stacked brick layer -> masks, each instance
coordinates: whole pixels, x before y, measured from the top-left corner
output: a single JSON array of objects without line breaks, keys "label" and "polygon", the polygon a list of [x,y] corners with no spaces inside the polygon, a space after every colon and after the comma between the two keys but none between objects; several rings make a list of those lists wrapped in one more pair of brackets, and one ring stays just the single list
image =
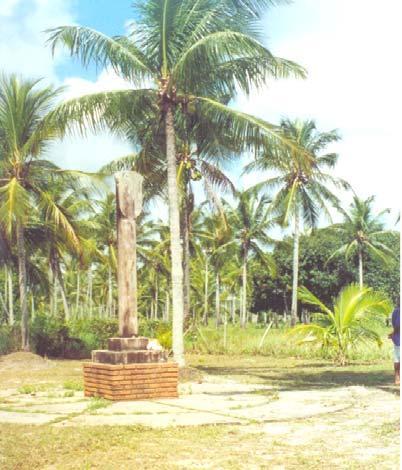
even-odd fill
[{"label": "stacked brick layer", "polygon": [[117,364],[119,365],[93,363],[86,363],[83,365],[84,373],[84,386],[85,396],[90,397],[96,396],[115,401],[120,400],[138,400],[156,398],[173,398],[178,397],[177,384],[178,386],[178,367],[177,363],[170,363]]}]

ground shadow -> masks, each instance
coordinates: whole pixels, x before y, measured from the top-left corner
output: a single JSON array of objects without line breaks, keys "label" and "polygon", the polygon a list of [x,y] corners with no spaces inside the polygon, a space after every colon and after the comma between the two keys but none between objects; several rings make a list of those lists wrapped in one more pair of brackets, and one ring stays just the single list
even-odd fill
[{"label": "ground shadow", "polygon": [[[376,370],[369,370],[365,371],[355,370],[344,370],[336,368],[328,369],[328,364],[326,364],[327,370],[323,370],[325,366],[320,364],[309,367],[298,366],[287,369],[264,367],[218,367],[198,366],[197,369],[207,374],[221,376],[234,376],[241,377],[246,376],[252,381],[256,378],[255,382],[275,388],[281,391],[287,391],[319,389],[327,389],[348,386],[362,386],[379,389],[399,396],[399,388],[393,385],[393,376],[392,371]],[[316,366],[317,372],[313,371]]]}]

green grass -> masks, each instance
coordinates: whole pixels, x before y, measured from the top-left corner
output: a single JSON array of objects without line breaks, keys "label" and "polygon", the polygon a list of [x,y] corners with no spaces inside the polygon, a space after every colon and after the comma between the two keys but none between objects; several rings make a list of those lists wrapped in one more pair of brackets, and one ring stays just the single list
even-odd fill
[{"label": "green grass", "polygon": [[[163,470],[201,468],[243,469],[248,468],[278,468],[312,470],[339,468],[374,470],[398,468],[398,457],[393,447],[384,455],[373,455],[363,463],[357,457],[366,451],[364,446],[339,452],[339,448],[344,448],[344,433],[337,437],[327,433],[322,441],[312,442],[307,446],[290,444],[285,439],[262,433],[259,425],[251,420],[247,426],[220,425],[161,429],[149,429],[138,426],[84,426],[66,427],[53,425],[59,421],[65,421],[64,417],[50,425],[33,426],[0,424],[0,468],[27,470],[47,468],[63,469],[85,469],[138,468]],[[211,376],[267,385],[270,389],[259,393],[267,394],[267,401],[273,401],[284,391],[327,389],[348,385],[358,385],[390,393],[397,393],[397,389],[392,385],[392,361],[356,361],[344,367],[336,367],[330,360],[272,357],[257,355],[212,355],[190,354],[186,357],[188,366],[197,372],[197,378],[206,373]],[[82,369],[80,361],[52,361],[54,366],[45,370],[28,370],[16,372],[0,371],[0,389],[9,389],[17,385],[27,390],[35,390],[49,384],[59,390],[66,384],[82,382]],[[374,447],[384,447],[392,444],[399,432],[397,422],[385,417],[381,426],[359,428],[357,424],[349,424],[347,412],[343,418],[338,414],[330,416],[335,425],[342,418],[346,425],[345,431],[351,433],[367,432]],[[106,400],[95,398],[90,401],[86,411],[95,412],[111,403]],[[307,420],[299,423],[303,428],[310,425]],[[64,393],[75,392],[67,386]],[[318,423],[325,423],[323,416]]]},{"label": "green grass", "polygon": [[18,388],[18,393],[23,394],[35,394],[39,392],[43,392],[48,390],[49,389],[49,385],[45,384],[25,384]]},{"label": "green grass", "polygon": [[100,409],[102,409],[109,406],[112,402],[101,397],[96,397],[92,398],[89,404],[86,409],[86,411],[90,412],[94,412]]},{"label": "green grass", "polygon": [[69,380],[64,382],[63,387],[64,389],[72,391],[83,391],[83,382],[81,381],[73,380]]},{"label": "green grass", "polygon": [[[295,339],[288,336],[288,329],[284,328],[277,329],[271,328],[260,348],[260,344],[265,331],[265,326],[259,325],[249,325],[244,330],[237,325],[228,324],[226,346],[224,344],[224,329],[222,325],[218,329],[213,325],[201,326],[186,336],[186,350],[193,353],[208,354],[249,355],[257,355],[268,356],[272,358],[286,358],[321,359],[331,359],[331,357],[325,356],[320,348],[299,344]],[[367,344],[362,342],[351,354],[351,360],[371,361],[386,360],[392,358],[392,344],[387,338],[390,329],[383,328],[382,335],[384,339],[381,349],[375,343]]]}]

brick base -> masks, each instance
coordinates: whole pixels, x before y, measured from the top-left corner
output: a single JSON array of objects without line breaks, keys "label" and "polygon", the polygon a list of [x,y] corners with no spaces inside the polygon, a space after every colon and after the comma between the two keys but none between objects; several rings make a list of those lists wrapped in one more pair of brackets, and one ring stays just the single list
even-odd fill
[{"label": "brick base", "polygon": [[115,401],[122,400],[138,400],[156,398],[173,398],[178,397],[177,385],[178,385],[178,363],[169,362],[168,363],[121,364],[117,365],[96,363],[83,363],[84,379],[84,390],[85,396],[90,397],[96,396]]}]

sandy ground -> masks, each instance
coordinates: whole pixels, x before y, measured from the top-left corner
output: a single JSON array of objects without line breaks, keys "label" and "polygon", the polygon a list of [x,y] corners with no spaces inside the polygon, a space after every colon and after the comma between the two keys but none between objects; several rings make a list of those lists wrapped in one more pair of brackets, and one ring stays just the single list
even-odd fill
[{"label": "sandy ground", "polygon": [[[55,428],[85,426],[133,426],[138,425],[157,429],[181,426],[236,425],[242,435],[258,435],[258,445],[249,451],[259,453],[265,458],[264,443],[272,448],[273,443],[287,452],[296,452],[298,456],[306,454],[306,468],[312,455],[329,454],[332,468],[345,468],[345,455],[353,456],[353,469],[358,461],[363,468],[399,469],[399,395],[395,387],[380,387],[356,385],[302,389],[281,389],[276,386],[240,381],[233,377],[206,374],[202,379],[179,384],[180,398],[148,401],[111,402],[105,400],[84,398],[82,391],[67,390],[61,386],[28,388],[14,387],[0,389],[0,424],[48,425]],[[197,461],[182,462],[182,468],[197,468]],[[242,442],[241,438],[239,444],[241,450]],[[278,469],[286,467],[272,466]]]}]

